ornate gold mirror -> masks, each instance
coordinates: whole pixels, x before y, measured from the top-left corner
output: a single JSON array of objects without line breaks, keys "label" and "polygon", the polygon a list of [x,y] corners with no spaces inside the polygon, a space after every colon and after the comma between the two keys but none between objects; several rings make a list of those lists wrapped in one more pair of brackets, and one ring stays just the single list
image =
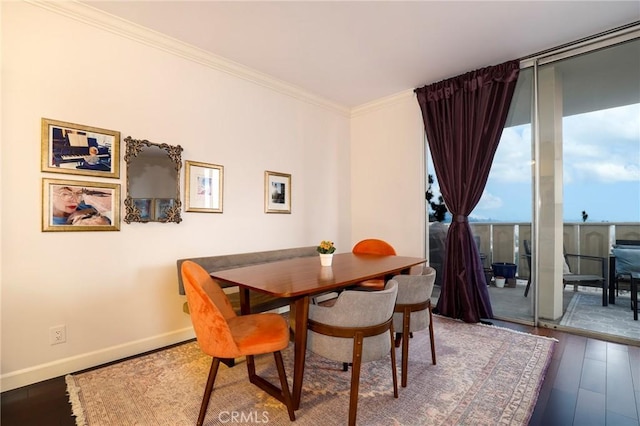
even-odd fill
[{"label": "ornate gold mirror", "polygon": [[182,166],[181,155],[182,149],[181,145],[174,146],[166,144],[158,144],[143,140],[134,139],[129,136],[124,139],[126,146],[124,159],[127,164],[127,192],[125,200],[125,214],[124,219],[125,223],[138,222],[181,222],[180,179],[180,170]]}]

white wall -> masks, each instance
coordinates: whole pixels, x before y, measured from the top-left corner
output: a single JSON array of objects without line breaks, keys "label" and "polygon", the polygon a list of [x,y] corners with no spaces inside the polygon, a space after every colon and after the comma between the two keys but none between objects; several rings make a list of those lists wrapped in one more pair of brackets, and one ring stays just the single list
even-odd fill
[{"label": "white wall", "polygon": [[425,230],[426,210],[425,190],[426,186],[424,142],[424,127],[419,105],[413,90],[357,108],[352,114],[351,132],[352,174],[351,181],[352,199],[352,238],[354,242],[367,238],[380,238],[392,244],[399,255],[412,256],[425,256]]},{"label": "white wall", "polygon": [[[333,239],[341,252],[351,248],[351,213],[350,160],[372,130],[360,128],[376,115],[356,117],[355,146],[350,152],[350,118],[344,111],[314,102],[303,96],[293,96],[127,37],[29,3],[2,2],[2,94],[1,189],[2,383],[2,391],[187,339],[193,335],[188,316],[181,312],[184,298],[178,295],[175,261],[179,258],[313,245],[323,239]],[[40,172],[40,121],[42,117],[120,131],[122,136],[184,146],[183,159],[224,165],[224,214],[183,213],[182,224],[122,224],[120,232],[41,232],[41,182],[43,177],[80,179],[84,177]],[[372,163],[381,177],[380,192],[370,192],[359,160],[354,184],[363,194],[356,199],[359,223],[356,234],[368,234],[366,226],[382,226],[381,237],[407,237],[407,242],[394,239],[403,254],[419,254],[420,229],[397,229],[390,222],[394,215],[413,216],[414,207],[398,206],[419,188],[405,186],[408,179],[419,178],[419,160],[408,147],[415,135],[397,115],[412,109],[402,103],[388,111],[392,124],[371,141],[381,150],[396,129],[402,134]],[[292,214],[264,214],[263,195],[265,169],[292,174]],[[67,326],[67,344],[49,345],[49,327],[61,324]],[[83,178],[88,181],[118,183],[125,186],[126,168],[123,161],[120,179]],[[369,205],[381,212],[372,223],[366,219]],[[391,221],[406,228],[408,220]]]}]

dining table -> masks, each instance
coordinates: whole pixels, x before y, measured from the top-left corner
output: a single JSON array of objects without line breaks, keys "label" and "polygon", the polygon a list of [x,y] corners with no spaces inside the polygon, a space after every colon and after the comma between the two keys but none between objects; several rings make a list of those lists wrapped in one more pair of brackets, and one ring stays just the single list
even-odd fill
[{"label": "dining table", "polygon": [[250,291],[259,292],[273,297],[289,299],[293,312],[290,316],[291,327],[293,331],[294,353],[294,361],[292,395],[294,409],[299,409],[302,391],[307,340],[307,331],[310,300],[318,295],[342,290],[366,280],[383,277],[387,280],[398,274],[408,274],[413,266],[425,263],[426,259],[420,257],[388,256],[369,254],[334,253],[332,266],[321,266],[319,257],[315,256],[302,257],[211,272],[211,277],[222,282],[238,286],[240,292],[241,314],[250,314]]}]

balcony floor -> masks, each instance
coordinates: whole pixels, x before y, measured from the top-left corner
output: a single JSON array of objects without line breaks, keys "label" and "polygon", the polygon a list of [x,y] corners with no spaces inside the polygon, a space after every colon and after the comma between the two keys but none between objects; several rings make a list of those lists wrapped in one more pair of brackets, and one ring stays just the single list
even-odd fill
[{"label": "balcony floor", "polygon": [[[630,291],[621,291],[617,297],[615,305],[602,306],[601,290],[588,287],[579,287],[577,292],[571,287],[567,286],[563,293],[563,316],[556,320],[540,319],[541,326],[592,336],[607,340],[640,346],[640,321],[633,321],[633,313],[630,307]],[[506,320],[532,324],[533,320],[533,309],[532,292],[528,297],[524,297],[526,281],[518,280],[515,288],[506,287],[498,288],[492,284],[488,287],[495,319]],[[433,299],[436,303],[440,292],[440,287],[434,287]]]}]

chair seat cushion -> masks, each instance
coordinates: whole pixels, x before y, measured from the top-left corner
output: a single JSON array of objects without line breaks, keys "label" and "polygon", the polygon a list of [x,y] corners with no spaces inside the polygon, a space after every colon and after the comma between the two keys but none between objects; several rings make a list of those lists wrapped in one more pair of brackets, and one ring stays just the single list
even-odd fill
[{"label": "chair seat cushion", "polygon": [[228,321],[232,336],[238,348],[238,353],[228,357],[234,357],[257,353],[266,353],[278,351],[285,349],[289,343],[289,327],[287,322],[283,317],[278,314],[272,313],[262,313],[258,314],[254,314],[238,316],[229,320]]},{"label": "chair seat cushion", "polygon": [[358,283],[357,288],[369,290],[384,290],[385,286],[385,282],[384,279],[373,279],[364,281]]}]

